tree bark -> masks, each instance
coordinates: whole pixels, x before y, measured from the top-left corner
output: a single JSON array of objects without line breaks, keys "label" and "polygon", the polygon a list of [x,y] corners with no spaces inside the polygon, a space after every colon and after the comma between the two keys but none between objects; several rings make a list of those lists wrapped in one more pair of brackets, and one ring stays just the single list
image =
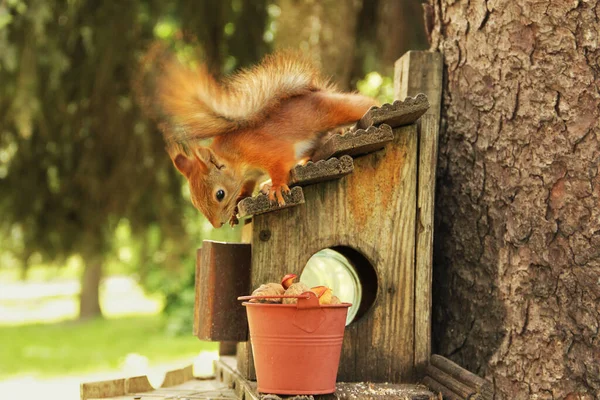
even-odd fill
[{"label": "tree bark", "polygon": [[81,281],[80,308],[79,319],[83,320],[92,318],[102,316],[99,300],[99,288],[102,275],[102,265],[101,258],[94,257],[90,257],[85,260],[86,264]]},{"label": "tree bark", "polygon": [[493,380],[499,399],[600,399],[600,212],[599,138],[600,96],[599,87],[600,65],[600,0],[567,1],[431,0],[434,13],[432,49],[441,51],[446,61],[438,181],[434,292],[434,334],[437,350],[472,370]]}]

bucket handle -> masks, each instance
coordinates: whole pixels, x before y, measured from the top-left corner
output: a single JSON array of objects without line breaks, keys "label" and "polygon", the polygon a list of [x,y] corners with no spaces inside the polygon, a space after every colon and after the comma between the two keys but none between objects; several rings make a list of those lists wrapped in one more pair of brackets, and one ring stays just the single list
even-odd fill
[{"label": "bucket handle", "polygon": [[294,298],[298,299],[297,308],[299,309],[318,308],[320,307],[319,303],[318,298],[315,293],[311,291],[307,291],[299,295],[269,295],[241,296],[236,299],[239,300],[245,301],[250,300],[259,300],[279,298],[283,299],[286,298]]},{"label": "bucket handle", "polygon": [[320,306],[317,295],[312,290],[298,295],[275,295],[253,296],[242,296],[238,297],[238,300],[266,299],[273,298],[297,298],[298,301],[294,317],[293,324],[307,333],[311,333],[317,330],[325,320],[324,310]]}]

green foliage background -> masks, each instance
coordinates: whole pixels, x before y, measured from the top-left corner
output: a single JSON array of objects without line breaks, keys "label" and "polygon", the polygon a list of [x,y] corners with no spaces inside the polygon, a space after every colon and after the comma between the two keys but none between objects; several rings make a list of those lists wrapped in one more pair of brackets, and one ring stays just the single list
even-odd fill
[{"label": "green foliage background", "polygon": [[[80,261],[82,282],[81,317],[92,317],[98,312],[97,287],[102,275],[112,273],[135,274],[149,291],[165,293],[171,331],[189,333],[192,315],[195,250],[204,239],[235,241],[239,239],[239,229],[214,230],[190,204],[187,186],[172,166],[157,128],[143,116],[132,93],[132,82],[139,74],[138,63],[145,50],[155,40],[165,41],[180,51],[199,50],[215,75],[226,74],[257,61],[277,43],[279,34],[285,27],[276,25],[281,12],[294,13],[294,4],[287,1],[246,0],[164,0],[97,1],[87,0],[3,0],[0,6],[0,269],[20,268],[24,277],[30,265],[63,265],[75,257]],[[391,100],[392,78],[371,71],[390,62],[378,58],[377,21],[385,27],[383,16],[378,20],[376,10],[390,1],[364,1],[356,12],[356,54],[350,58],[356,65],[346,84],[384,100]],[[324,2],[320,7],[338,7],[342,3]],[[279,43],[279,47],[293,45],[302,47],[302,43]],[[419,41],[412,48],[423,47]]]}]

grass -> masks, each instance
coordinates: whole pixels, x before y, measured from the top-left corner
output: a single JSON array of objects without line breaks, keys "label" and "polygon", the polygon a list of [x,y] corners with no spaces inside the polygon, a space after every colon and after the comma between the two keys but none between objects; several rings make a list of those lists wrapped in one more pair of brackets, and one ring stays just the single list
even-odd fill
[{"label": "grass", "polygon": [[172,337],[165,334],[165,320],[160,314],[146,316],[127,317],[115,319],[100,319],[83,322],[72,321],[55,324],[40,324],[9,326],[0,326],[0,380],[12,376],[25,374],[40,377],[47,377],[117,369],[122,368],[128,355],[136,354],[147,357],[151,364],[189,358],[190,362],[200,351],[214,351],[218,348],[216,343],[201,342],[194,336]]}]

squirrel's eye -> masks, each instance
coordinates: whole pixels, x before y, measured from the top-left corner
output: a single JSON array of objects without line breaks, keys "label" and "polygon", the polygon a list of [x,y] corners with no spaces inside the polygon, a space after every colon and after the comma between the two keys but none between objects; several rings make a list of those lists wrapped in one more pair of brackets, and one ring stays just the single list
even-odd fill
[{"label": "squirrel's eye", "polygon": [[219,202],[223,200],[225,195],[225,192],[221,189],[216,192],[216,198]]}]

